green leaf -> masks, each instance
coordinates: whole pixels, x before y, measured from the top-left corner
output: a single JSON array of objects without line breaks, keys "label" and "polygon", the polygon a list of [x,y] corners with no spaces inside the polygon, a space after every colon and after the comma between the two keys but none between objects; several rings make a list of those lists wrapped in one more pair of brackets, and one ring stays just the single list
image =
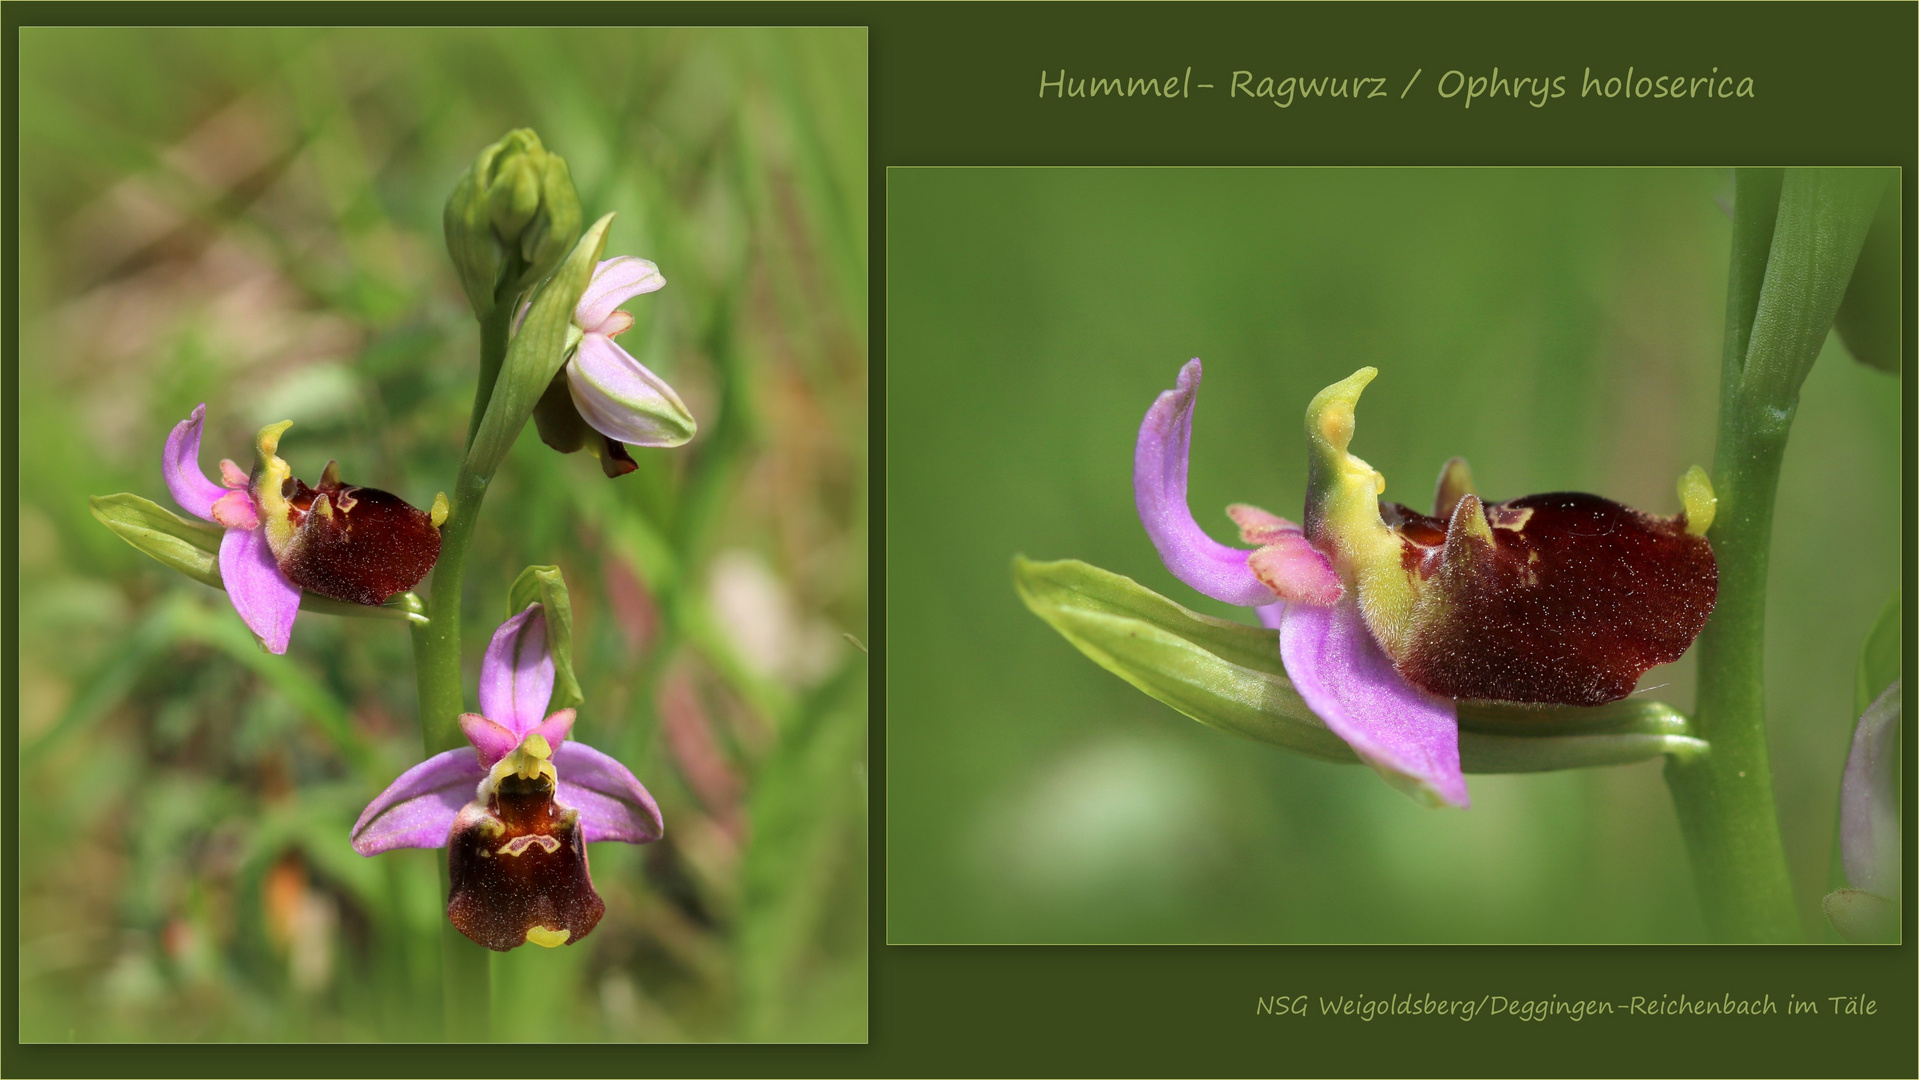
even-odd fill
[{"label": "green leaf", "polygon": [[1794,168],[1785,171],[1766,269],[1740,375],[1739,392],[1750,422],[1763,428],[1789,424],[1802,383],[1825,343],[1882,195],[1895,170],[1866,168]]},{"label": "green leaf", "polygon": [[216,556],[225,531],[217,525],[184,518],[144,498],[128,493],[90,497],[89,502],[93,516],[134,547],[165,565],[216,589],[222,587]]},{"label": "green leaf", "polygon": [[1835,327],[1851,355],[1860,362],[1895,375],[1899,374],[1901,354],[1900,190],[1897,184],[1889,184],[1862,246],[1853,274],[1835,318]]},{"label": "green leaf", "polygon": [[509,591],[508,619],[524,610],[530,603],[540,603],[543,607],[548,648],[555,662],[555,685],[549,711],[577,707],[585,701],[573,669],[571,653],[572,619],[568,590],[558,566],[533,564],[521,572]]},{"label": "green leaf", "polygon": [[1902,634],[1902,602],[1900,592],[1895,590],[1889,598],[1864,643],[1856,670],[1854,718],[1863,714],[1868,706],[1901,674]]},{"label": "green leaf", "polygon": [[[1042,563],[1020,558],[1014,561],[1015,586],[1026,605],[1094,661],[1165,704],[1208,726],[1325,760],[1356,763],[1357,756],[1308,709],[1288,678],[1280,659],[1276,632],[1197,614],[1123,577],[1076,560]],[[1664,703],[1628,700],[1595,708],[1541,707],[1478,702],[1459,704],[1461,765],[1469,773],[1527,772],[1630,763],[1669,754],[1687,757],[1706,751],[1706,743],[1691,736],[1686,718]]]},{"label": "green leaf", "polygon": [[602,253],[613,214],[601,217],[576,243],[567,258],[534,295],[527,315],[510,343],[482,419],[469,448],[464,468],[476,477],[490,478],[525,424],[539,398],[565,362],[569,329],[577,306],[589,283]]}]

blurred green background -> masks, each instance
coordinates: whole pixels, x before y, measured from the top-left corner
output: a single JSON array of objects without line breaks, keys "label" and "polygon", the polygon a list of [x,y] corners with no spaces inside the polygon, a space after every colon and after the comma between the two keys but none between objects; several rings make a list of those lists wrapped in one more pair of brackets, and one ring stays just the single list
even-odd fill
[{"label": "blurred green background", "polygon": [[303,615],[284,659],[258,651],[221,595],[166,572],[89,517],[86,496],[127,490],[170,504],[157,465],[165,433],[199,401],[210,403],[203,463],[245,454],[258,424],[295,419],[281,452],[310,480],[334,456],[347,477],[426,505],[452,482],[471,398],[479,337],[440,237],[441,202],[476,152],[514,126],[530,126],[570,163],[587,218],[617,210],[608,250],[655,259],[669,285],[629,305],[639,322],[621,343],[679,389],[701,429],[685,449],[639,452],[639,472],[608,482],[588,455],[556,456],[527,428],[492,488],[467,572],[467,684],[522,565],[558,562],[571,586],[583,705],[576,734],[628,763],[662,803],[667,839],[644,848],[596,844],[590,858],[608,914],[578,947],[520,950],[494,961],[497,1037],[536,1040],[857,1040],[866,1037],[865,656],[841,635],[866,635],[866,38],[863,30],[30,30],[21,39],[20,766],[20,1038],[34,1040],[434,1039],[440,1034],[438,851],[359,858],[346,841],[360,806],[421,754],[408,640],[399,623]]},{"label": "blurred green background", "polygon": [[[1489,498],[1585,489],[1661,514],[1678,510],[1675,480],[1689,464],[1711,465],[1730,224],[1728,172],[1659,170],[1091,169],[891,170],[888,175],[888,941],[904,942],[1674,942],[1704,938],[1685,855],[1659,764],[1551,774],[1469,777],[1474,803],[1467,813],[1425,811],[1363,769],[1315,762],[1201,727],[1102,671],[1021,606],[1010,583],[1010,557],[1083,558],[1207,613],[1253,621],[1180,585],[1165,571],[1135,517],[1130,478],[1133,442],[1144,411],[1190,356],[1206,360],[1192,452],[1191,503],[1203,528],[1235,540],[1223,507],[1244,500],[1297,519],[1305,491],[1304,406],[1315,391],[1369,363],[1382,371],[1359,407],[1354,450],[1388,477],[1387,497],[1422,506],[1446,457],[1465,454]],[[1806,927],[1820,941],[1838,782],[1851,732],[1854,669],[1865,634],[1899,581],[1898,379],[1853,363],[1835,337],[1805,386],[1779,495],[1767,635],[1770,738],[1781,822]],[[1692,657],[1644,678],[1653,696],[1691,708]]]}]

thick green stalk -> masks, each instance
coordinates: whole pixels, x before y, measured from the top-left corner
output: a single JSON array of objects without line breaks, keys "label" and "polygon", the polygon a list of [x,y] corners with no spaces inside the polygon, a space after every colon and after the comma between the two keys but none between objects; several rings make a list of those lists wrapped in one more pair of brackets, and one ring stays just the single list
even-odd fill
[{"label": "thick green stalk", "polygon": [[[464,567],[488,481],[471,473],[463,461],[450,501],[448,516],[441,526],[441,551],[432,574],[432,586],[426,602],[428,622],[411,626],[424,753],[428,757],[466,744],[457,719],[466,710],[461,661],[461,632]],[[442,923],[444,1030],[448,1041],[469,1042],[486,1041],[490,1033],[490,951],[466,938],[448,921]],[[507,296],[482,323],[480,377],[468,434],[469,444],[485,412],[506,353],[512,310]],[[441,865],[442,900],[451,894],[445,861]]]},{"label": "thick green stalk", "polygon": [[1713,477],[1719,507],[1709,536],[1719,565],[1718,602],[1713,616],[1699,640],[1699,687],[1695,726],[1712,750],[1689,760],[1670,759],[1666,774],[1688,847],[1709,931],[1727,941],[1791,941],[1803,938],[1777,822],[1767,753],[1763,662],[1765,606],[1770,538],[1778,479],[1800,388],[1830,327],[1887,174],[1877,170],[1742,170],[1738,177],[1719,425]]}]

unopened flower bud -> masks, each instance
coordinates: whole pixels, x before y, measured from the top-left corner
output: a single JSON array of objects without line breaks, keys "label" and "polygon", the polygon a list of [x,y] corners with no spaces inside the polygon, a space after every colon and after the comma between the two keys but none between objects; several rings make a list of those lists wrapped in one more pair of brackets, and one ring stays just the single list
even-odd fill
[{"label": "unopened flower bud", "polygon": [[481,152],[450,194],[443,216],[447,247],[477,317],[484,318],[500,303],[509,303],[553,271],[581,234],[581,208],[564,159],[546,150],[532,129],[516,129]]}]

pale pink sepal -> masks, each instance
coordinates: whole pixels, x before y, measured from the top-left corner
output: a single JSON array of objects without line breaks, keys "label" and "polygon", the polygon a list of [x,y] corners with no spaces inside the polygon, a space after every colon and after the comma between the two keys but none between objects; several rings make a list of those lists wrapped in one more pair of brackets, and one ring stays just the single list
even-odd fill
[{"label": "pale pink sepal", "polygon": [[1332,607],[1287,603],[1280,618],[1280,651],[1287,674],[1310,709],[1382,775],[1423,802],[1467,807],[1470,801],[1460,764],[1457,714],[1454,702],[1415,688],[1401,678],[1362,620],[1356,602],[1349,598]]},{"label": "pale pink sepal", "polygon": [[175,501],[185,510],[205,520],[213,520],[213,503],[226,494],[226,490],[206,478],[199,465],[199,455],[206,406],[201,404],[196,406],[188,418],[175,425],[167,439],[163,454],[163,476]]},{"label": "pale pink sepal", "polygon": [[432,848],[445,846],[453,823],[460,809],[474,799],[477,786],[487,771],[472,748],[459,748],[434,755],[403,773],[366,807],[350,834],[356,852],[368,856],[399,848]]},{"label": "pale pink sepal", "polygon": [[556,802],[580,811],[586,841],[591,842],[611,840],[638,844],[658,840],[664,832],[660,811],[652,796],[627,768],[612,757],[584,744],[570,741],[557,748],[552,761],[559,779]]},{"label": "pale pink sepal", "polygon": [[575,321],[586,333],[600,332],[617,307],[632,297],[656,291],[664,286],[665,281],[654,262],[630,256],[620,256],[599,262],[588,286],[576,308]]},{"label": "pale pink sepal", "polygon": [[1161,393],[1143,420],[1136,445],[1134,477],[1137,510],[1143,525],[1168,570],[1182,582],[1204,594],[1227,603],[1248,606],[1270,604],[1275,596],[1246,565],[1249,552],[1213,541],[1194,521],[1186,500],[1192,417],[1201,376],[1201,363],[1196,357],[1181,368],[1175,389]]},{"label": "pale pink sepal", "polygon": [[1840,823],[1842,861],[1847,880],[1854,888],[1887,897],[1898,897],[1902,891],[1899,763],[1897,745],[1902,712],[1901,681],[1896,679],[1865,711],[1857,724],[1842,779]]},{"label": "pale pink sepal", "polygon": [[479,685],[480,712],[489,720],[512,733],[515,745],[544,720],[555,677],[555,665],[547,646],[545,622],[540,604],[534,603],[502,624],[493,636],[483,657]]},{"label": "pale pink sepal", "polygon": [[598,432],[618,442],[634,446],[669,447],[685,444],[697,430],[690,412],[671,386],[604,334],[589,331],[581,340],[574,356],[565,368],[570,396],[582,418]]}]

